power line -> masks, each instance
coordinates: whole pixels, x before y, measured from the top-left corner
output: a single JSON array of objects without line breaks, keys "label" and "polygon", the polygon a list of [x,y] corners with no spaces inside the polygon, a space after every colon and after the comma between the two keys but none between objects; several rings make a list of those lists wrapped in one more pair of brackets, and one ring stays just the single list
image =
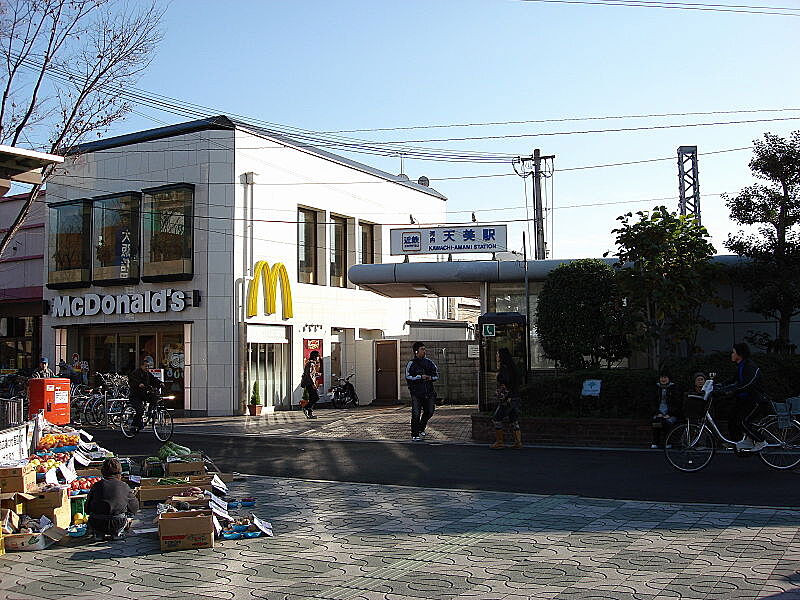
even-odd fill
[{"label": "power line", "polygon": [[738,13],[789,16],[798,17],[800,14],[793,12],[781,12],[799,10],[794,8],[780,7],[748,7],[744,5],[709,4],[695,3],[684,3],[661,1],[626,2],[625,0],[519,0],[525,2],[605,6],[614,6],[644,8],[654,8],[680,10],[689,10],[715,12]]},{"label": "power line", "polygon": [[519,120],[484,122],[476,122],[388,127],[349,129],[326,131],[319,132],[324,134],[347,133],[356,133],[379,132],[430,129],[442,129],[476,127],[539,124],[567,122],[636,119],[675,117],[719,115],[728,114],[750,114],[755,113],[800,111],[800,108],[779,108],[775,109],[752,109],[661,113],[593,116],[556,118],[528,120]]}]

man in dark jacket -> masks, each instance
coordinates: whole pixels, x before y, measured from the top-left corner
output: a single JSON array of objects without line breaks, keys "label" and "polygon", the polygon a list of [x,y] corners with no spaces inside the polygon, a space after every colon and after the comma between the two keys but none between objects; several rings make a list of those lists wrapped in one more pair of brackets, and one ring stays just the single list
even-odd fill
[{"label": "man in dark jacket", "polygon": [[736,442],[736,449],[747,451],[760,451],[766,444],[754,430],[751,423],[761,415],[762,403],[765,399],[764,395],[762,374],[759,368],[750,358],[751,353],[749,347],[746,343],[738,343],[733,346],[731,354],[731,359],[737,366],[736,376],[723,390],[726,394],[734,396],[734,409],[729,422],[730,439]]},{"label": "man in dark jacket", "polygon": [[139,507],[138,502],[128,484],[121,480],[122,469],[119,460],[115,458],[106,458],[101,468],[103,479],[92,486],[87,497],[85,508],[86,512],[89,516],[89,524],[93,531],[95,541],[102,541],[106,535],[110,535],[112,540],[122,539],[128,524],[128,518],[137,512]]},{"label": "man in dark jacket", "polygon": [[657,412],[652,419],[653,437],[651,448],[655,449],[660,447],[662,443],[662,438],[665,438],[678,419],[680,408],[681,398],[676,385],[670,379],[669,374],[662,372],[659,376],[659,380],[656,384],[653,396],[653,406]]},{"label": "man in dark jacket", "polygon": [[49,363],[48,358],[42,357],[39,365],[39,369],[32,374],[32,378],[54,378],[55,374],[49,367]]},{"label": "man in dark jacket", "polygon": [[414,358],[406,366],[406,379],[410,392],[412,404],[411,427],[412,441],[421,441],[426,435],[425,428],[435,409],[436,394],[432,383],[438,380],[439,376],[438,369],[434,362],[426,357],[426,349],[424,344],[418,341],[413,344]]},{"label": "man in dark jacket", "polygon": [[136,413],[133,425],[138,429],[142,429],[143,425],[143,416],[144,404],[148,399],[150,394],[154,391],[159,390],[163,384],[149,371],[150,365],[148,358],[143,358],[139,368],[131,372],[128,376],[128,380],[130,392],[130,402],[134,406]]}]

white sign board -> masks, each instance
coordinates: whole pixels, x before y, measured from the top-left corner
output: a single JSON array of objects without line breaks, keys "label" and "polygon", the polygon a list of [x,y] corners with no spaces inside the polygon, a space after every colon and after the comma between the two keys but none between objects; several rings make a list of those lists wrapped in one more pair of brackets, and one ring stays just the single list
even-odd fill
[{"label": "white sign board", "polygon": [[390,234],[390,247],[392,255],[437,254],[480,253],[507,251],[507,225],[481,225],[475,224],[468,226],[419,228],[412,226],[401,229],[391,229]]},{"label": "white sign board", "polygon": [[467,348],[467,357],[471,359],[474,359],[479,358],[479,345],[468,345]]},{"label": "white sign board", "polygon": [[22,425],[0,431],[0,465],[7,464],[15,464],[19,461],[27,458],[29,453],[28,449],[26,425]]}]

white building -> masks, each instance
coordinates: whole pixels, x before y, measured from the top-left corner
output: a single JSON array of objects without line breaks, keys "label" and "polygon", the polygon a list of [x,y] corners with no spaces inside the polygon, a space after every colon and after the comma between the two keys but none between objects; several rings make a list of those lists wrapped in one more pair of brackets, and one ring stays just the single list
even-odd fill
[{"label": "white building", "polygon": [[270,132],[250,127],[221,116],[87,143],[68,159],[48,185],[48,205],[45,292],[51,311],[43,317],[42,348],[57,361],[78,353],[92,372],[130,371],[142,357],[151,356],[177,397],[175,407],[191,414],[223,415],[240,414],[256,382],[266,407],[285,409],[297,406],[302,394],[299,384],[304,354],[317,347],[324,357],[324,387],[330,386],[331,376],[356,372],[355,383],[362,401],[398,398],[398,343],[384,337],[402,335],[405,321],[435,316],[436,300],[383,298],[347,282],[347,268],[358,263],[381,263],[389,258],[388,224],[408,223],[411,213],[419,223],[445,222],[445,197],[433,189]]}]

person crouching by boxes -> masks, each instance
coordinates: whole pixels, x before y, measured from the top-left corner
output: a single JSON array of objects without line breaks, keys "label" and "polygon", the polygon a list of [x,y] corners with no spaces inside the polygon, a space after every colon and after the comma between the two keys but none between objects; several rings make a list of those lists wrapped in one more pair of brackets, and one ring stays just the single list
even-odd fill
[{"label": "person crouching by boxes", "polygon": [[138,511],[139,505],[129,485],[121,480],[122,468],[119,460],[115,458],[106,458],[102,464],[101,471],[103,479],[93,485],[90,490],[86,502],[86,512],[89,516],[88,523],[94,534],[94,541],[103,541],[106,536],[110,536],[112,540],[123,539],[128,525],[128,518]]}]

